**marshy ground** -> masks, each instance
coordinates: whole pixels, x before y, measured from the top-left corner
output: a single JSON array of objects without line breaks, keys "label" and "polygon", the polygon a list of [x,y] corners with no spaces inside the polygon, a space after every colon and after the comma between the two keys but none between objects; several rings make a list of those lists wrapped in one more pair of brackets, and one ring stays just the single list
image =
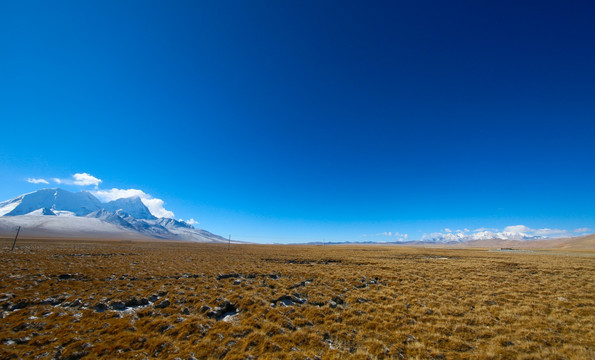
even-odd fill
[{"label": "marshy ground", "polygon": [[547,251],[523,252],[499,252],[483,250],[363,246],[281,246],[237,245],[211,245],[191,243],[149,242],[23,240],[10,252],[11,240],[0,240],[0,359],[155,358],[173,359],[212,358],[239,359],[259,358],[294,359],[384,358],[405,359],[595,359],[595,252]]}]

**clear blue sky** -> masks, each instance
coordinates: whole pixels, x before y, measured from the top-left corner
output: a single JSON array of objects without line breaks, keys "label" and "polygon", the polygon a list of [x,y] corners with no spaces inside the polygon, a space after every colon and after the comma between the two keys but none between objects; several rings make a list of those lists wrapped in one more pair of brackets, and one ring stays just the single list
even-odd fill
[{"label": "clear blue sky", "polygon": [[[451,1],[320,2],[316,1],[1,1],[0,6],[0,201],[50,185],[27,183],[27,178],[68,178],[83,171],[102,180],[99,189],[140,189],[163,202],[178,218],[198,220],[200,227],[219,234],[263,242],[305,240],[371,240],[361,234],[407,233],[411,239],[447,228],[502,228],[511,225],[568,230],[595,226],[595,2]],[[68,190],[95,188],[61,184]]]}]

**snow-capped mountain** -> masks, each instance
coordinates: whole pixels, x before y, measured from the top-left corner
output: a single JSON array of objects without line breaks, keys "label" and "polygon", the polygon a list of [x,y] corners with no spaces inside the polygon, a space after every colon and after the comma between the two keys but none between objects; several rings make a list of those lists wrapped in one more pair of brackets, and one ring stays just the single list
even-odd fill
[{"label": "snow-capped mountain", "polygon": [[144,219],[153,220],[157,218],[151,214],[148,208],[144,205],[139,196],[118,199],[104,204],[103,208],[109,211],[116,213],[125,213],[137,219]]},{"label": "snow-capped mountain", "polygon": [[472,233],[457,232],[437,233],[428,234],[422,237],[421,241],[431,243],[457,243],[478,240],[490,240],[494,239],[503,240],[531,240],[544,239],[547,237],[530,235],[522,232],[514,232],[506,231],[496,232],[487,230],[485,231],[480,231]]},{"label": "snow-capped mountain", "polygon": [[27,232],[34,236],[63,236],[67,237],[88,236],[97,237],[108,236],[114,238],[120,237],[125,238],[153,238],[173,240],[181,240],[201,242],[228,242],[225,238],[201,229],[197,229],[183,221],[167,218],[157,218],[152,214],[139,197],[123,198],[103,203],[90,193],[85,191],[74,193],[61,189],[42,189],[0,203],[0,233],[12,233],[16,226],[22,226],[24,236]]},{"label": "snow-capped mountain", "polygon": [[94,196],[90,193],[85,191],[74,193],[61,189],[43,189],[34,192],[22,195],[10,200],[5,201],[0,203],[0,216],[8,216],[25,215],[37,210],[45,208],[50,210],[55,213],[58,211],[65,211],[75,216],[83,216],[102,208],[101,202]]}]

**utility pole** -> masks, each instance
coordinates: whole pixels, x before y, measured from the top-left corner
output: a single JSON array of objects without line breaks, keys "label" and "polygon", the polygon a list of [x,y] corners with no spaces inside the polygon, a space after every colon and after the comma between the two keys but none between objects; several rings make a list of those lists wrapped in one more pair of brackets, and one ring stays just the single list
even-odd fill
[{"label": "utility pole", "polygon": [[21,227],[22,226],[18,226],[17,229],[17,230],[14,241],[12,246],[11,251],[13,251],[19,234]]},{"label": "utility pole", "polygon": [[229,235],[228,248],[229,251],[230,249],[231,239],[231,235]]}]

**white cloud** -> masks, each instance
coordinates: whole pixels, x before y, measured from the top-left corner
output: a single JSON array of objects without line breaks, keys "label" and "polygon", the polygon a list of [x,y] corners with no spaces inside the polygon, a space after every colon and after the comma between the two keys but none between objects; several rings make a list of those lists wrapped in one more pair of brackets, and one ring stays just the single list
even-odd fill
[{"label": "white cloud", "polygon": [[192,218],[188,219],[190,220],[185,220],[186,223],[190,225],[198,225],[199,223],[200,222],[196,221]]},{"label": "white cloud", "polygon": [[48,184],[50,183],[46,180],[41,178],[27,178],[26,181],[33,184]]},{"label": "white cloud", "polygon": [[524,225],[516,225],[512,226],[508,226],[504,228],[505,233],[506,232],[517,233],[527,233],[532,232],[532,229]]},{"label": "white cloud", "polygon": [[110,190],[96,190],[92,192],[96,197],[105,202],[123,198],[138,196],[153,215],[157,217],[174,218],[174,212],[164,209],[164,200],[157,198],[155,198],[141,190],[135,189],[121,189],[113,188]]},{"label": "white cloud", "polygon": [[76,173],[70,178],[63,179],[57,178],[53,178],[51,179],[54,183],[59,184],[85,186],[93,185],[97,189],[98,185],[103,181],[98,178],[87,173]]},{"label": "white cloud", "polygon": [[504,228],[504,232],[509,232],[517,234],[528,234],[532,236],[544,237],[553,238],[570,237],[572,236],[567,230],[563,229],[553,229],[547,228],[537,229],[533,229],[524,225],[516,225],[514,226],[508,226]]},{"label": "white cloud", "polygon": [[398,238],[397,241],[403,241],[403,239],[407,239],[408,238],[408,234],[404,233],[385,231],[385,232],[373,234],[364,234],[366,233],[359,235],[362,237],[370,237],[383,236],[394,237]]},{"label": "white cloud", "polygon": [[584,228],[579,228],[574,230],[573,232],[578,233],[586,233],[590,231],[591,231],[591,229],[586,227],[582,227]]},{"label": "white cloud", "polygon": [[154,198],[140,198],[143,202],[151,212],[156,217],[174,218],[174,212],[164,209],[164,202],[162,199]]},{"label": "white cloud", "polygon": [[493,231],[498,231],[498,229],[492,228],[480,227],[482,228],[474,229],[473,232]]},{"label": "white cloud", "polygon": [[386,232],[386,231],[384,232],[375,234],[375,236],[392,236],[392,232],[388,231],[390,232]]},{"label": "white cloud", "polygon": [[122,198],[127,198],[137,196],[141,198],[147,195],[144,191],[136,189],[121,189],[113,188],[110,190],[96,190],[92,192],[96,197],[103,201],[111,201]]},{"label": "white cloud", "polygon": [[97,186],[103,181],[87,173],[77,173],[73,175],[74,180],[73,184],[75,185],[84,186],[93,185],[97,187]]},{"label": "white cloud", "polygon": [[448,233],[451,233],[453,231],[451,229],[447,228],[445,228],[444,231]]},{"label": "white cloud", "polygon": [[540,236],[545,236],[549,237],[554,236],[559,236],[568,235],[568,233],[566,230],[556,229],[542,228],[544,229],[533,230],[533,234]]}]

